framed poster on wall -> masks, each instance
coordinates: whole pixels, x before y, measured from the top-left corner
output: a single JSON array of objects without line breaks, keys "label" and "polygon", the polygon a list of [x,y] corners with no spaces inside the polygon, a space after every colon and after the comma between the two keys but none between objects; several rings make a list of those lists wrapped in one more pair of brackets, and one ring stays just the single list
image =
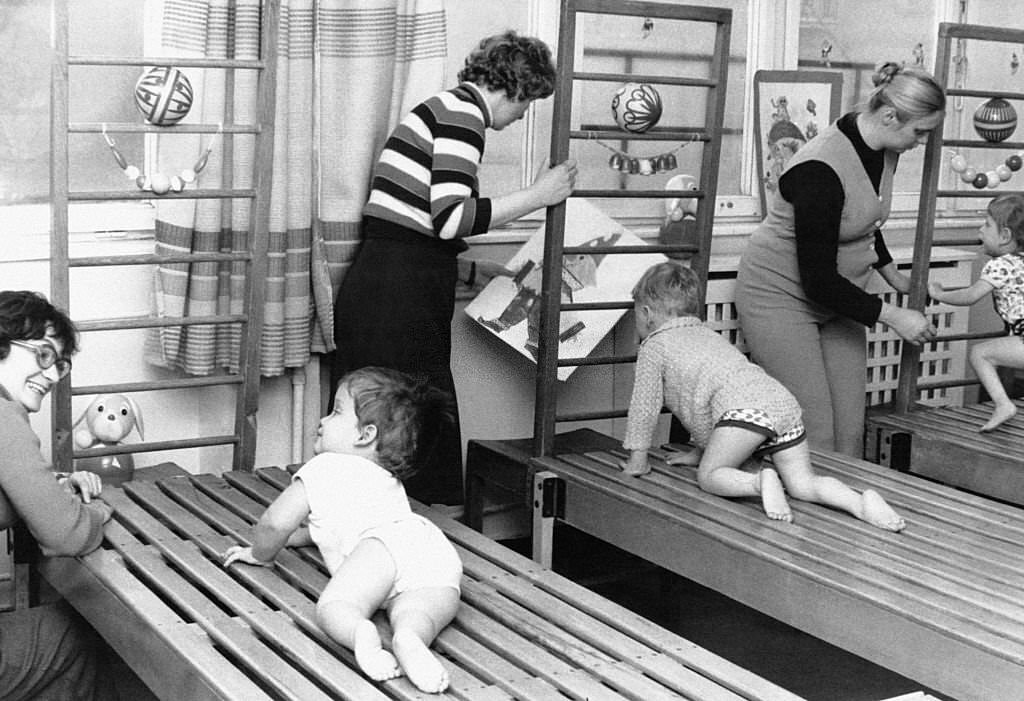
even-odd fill
[{"label": "framed poster on wall", "polygon": [[791,71],[759,70],[754,75],[754,114],[756,157],[759,173],[758,178],[762,213],[766,214],[768,199],[774,195],[778,185],[778,178],[790,157],[823,129],[838,118],[841,107],[842,74],[837,72],[795,70]]}]

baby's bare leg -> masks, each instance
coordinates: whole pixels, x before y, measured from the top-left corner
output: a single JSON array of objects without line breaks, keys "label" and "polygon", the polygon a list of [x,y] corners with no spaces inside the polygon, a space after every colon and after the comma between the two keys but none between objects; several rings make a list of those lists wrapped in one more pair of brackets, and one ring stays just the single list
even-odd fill
[{"label": "baby's bare leg", "polygon": [[972,347],[970,354],[970,362],[978,377],[994,404],[994,409],[989,419],[979,430],[983,432],[991,431],[1015,416],[1017,412],[1016,406],[1009,397],[998,374],[998,367],[1024,368],[1024,342],[1019,336],[1010,336],[990,340]]},{"label": "baby's bare leg", "polygon": [[399,676],[401,671],[395,657],[383,648],[379,633],[370,618],[383,602],[390,591],[395,577],[395,566],[391,555],[379,540],[369,539],[360,542],[329,581],[317,605],[317,622],[328,635],[354,652],[358,664],[365,674],[378,682]]},{"label": "baby's bare leg", "polygon": [[778,452],[771,457],[789,494],[797,499],[819,503],[843,510],[877,527],[895,531],[903,530],[905,523],[877,492],[867,489],[862,495],[836,478],[815,474],[811,465],[808,445],[806,441]]},{"label": "baby's bare leg", "polygon": [[764,434],[736,426],[723,426],[714,430],[704,451],[698,469],[698,482],[701,488],[710,493],[727,497],[760,496],[765,513],[772,519],[788,521],[792,518],[784,490],[775,471],[769,468],[756,474],[739,469],[765,440]]},{"label": "baby's bare leg", "polygon": [[392,642],[392,647],[403,672],[418,689],[427,693],[440,693],[449,686],[449,674],[436,656],[429,650],[429,646],[444,627],[455,617],[459,604],[459,592],[451,587],[432,587],[407,591],[398,595],[389,607],[389,616],[394,632]]}]

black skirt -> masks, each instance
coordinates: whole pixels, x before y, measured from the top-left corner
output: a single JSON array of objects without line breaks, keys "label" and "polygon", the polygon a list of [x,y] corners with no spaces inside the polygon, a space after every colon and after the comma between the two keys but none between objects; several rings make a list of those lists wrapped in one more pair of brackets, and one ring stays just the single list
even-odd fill
[{"label": "black skirt", "polygon": [[[464,242],[435,239],[377,219],[367,218],[364,222],[364,240],[340,287],[334,309],[335,318],[334,337],[337,348],[332,370],[332,397],[338,381],[346,372],[365,366],[389,367],[425,380],[455,397],[455,387],[451,369],[451,324],[454,311],[454,293],[457,280],[457,255],[467,248]],[[463,504],[463,479],[461,438],[457,408],[455,426],[440,438],[435,458],[404,482],[408,496],[425,503]]]}]

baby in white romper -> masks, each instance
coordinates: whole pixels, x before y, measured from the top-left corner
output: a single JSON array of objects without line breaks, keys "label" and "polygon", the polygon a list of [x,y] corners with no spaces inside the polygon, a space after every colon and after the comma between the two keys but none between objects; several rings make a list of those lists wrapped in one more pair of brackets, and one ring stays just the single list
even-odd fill
[{"label": "baby in white romper", "polygon": [[[333,638],[353,651],[362,671],[378,682],[404,674],[423,692],[438,693],[447,688],[450,677],[438,658],[427,648],[454,617],[459,606],[462,565],[456,551],[436,525],[412,511],[400,478],[410,475],[432,448],[429,437],[438,435],[441,423],[452,420],[448,396],[428,386],[416,384],[400,373],[382,368],[363,368],[347,374],[339,383],[333,412],[320,420],[315,456],[295,473],[291,485],[270,505],[257,524],[251,547],[233,546],[225,553],[225,567],[236,561],[269,566],[282,547],[316,544],[332,577],[317,602],[317,622]],[[371,616],[380,608],[386,609],[393,631],[391,651],[385,650]]]}]

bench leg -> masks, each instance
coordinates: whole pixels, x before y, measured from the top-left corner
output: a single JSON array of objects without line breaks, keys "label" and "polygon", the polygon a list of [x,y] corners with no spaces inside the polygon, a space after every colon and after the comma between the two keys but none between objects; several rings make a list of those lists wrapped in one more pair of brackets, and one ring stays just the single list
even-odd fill
[{"label": "bench leg", "polygon": [[551,568],[553,557],[553,536],[556,519],[564,514],[564,481],[548,470],[535,473],[533,483],[534,497],[532,505],[533,518],[532,523],[532,558],[546,568]]}]

